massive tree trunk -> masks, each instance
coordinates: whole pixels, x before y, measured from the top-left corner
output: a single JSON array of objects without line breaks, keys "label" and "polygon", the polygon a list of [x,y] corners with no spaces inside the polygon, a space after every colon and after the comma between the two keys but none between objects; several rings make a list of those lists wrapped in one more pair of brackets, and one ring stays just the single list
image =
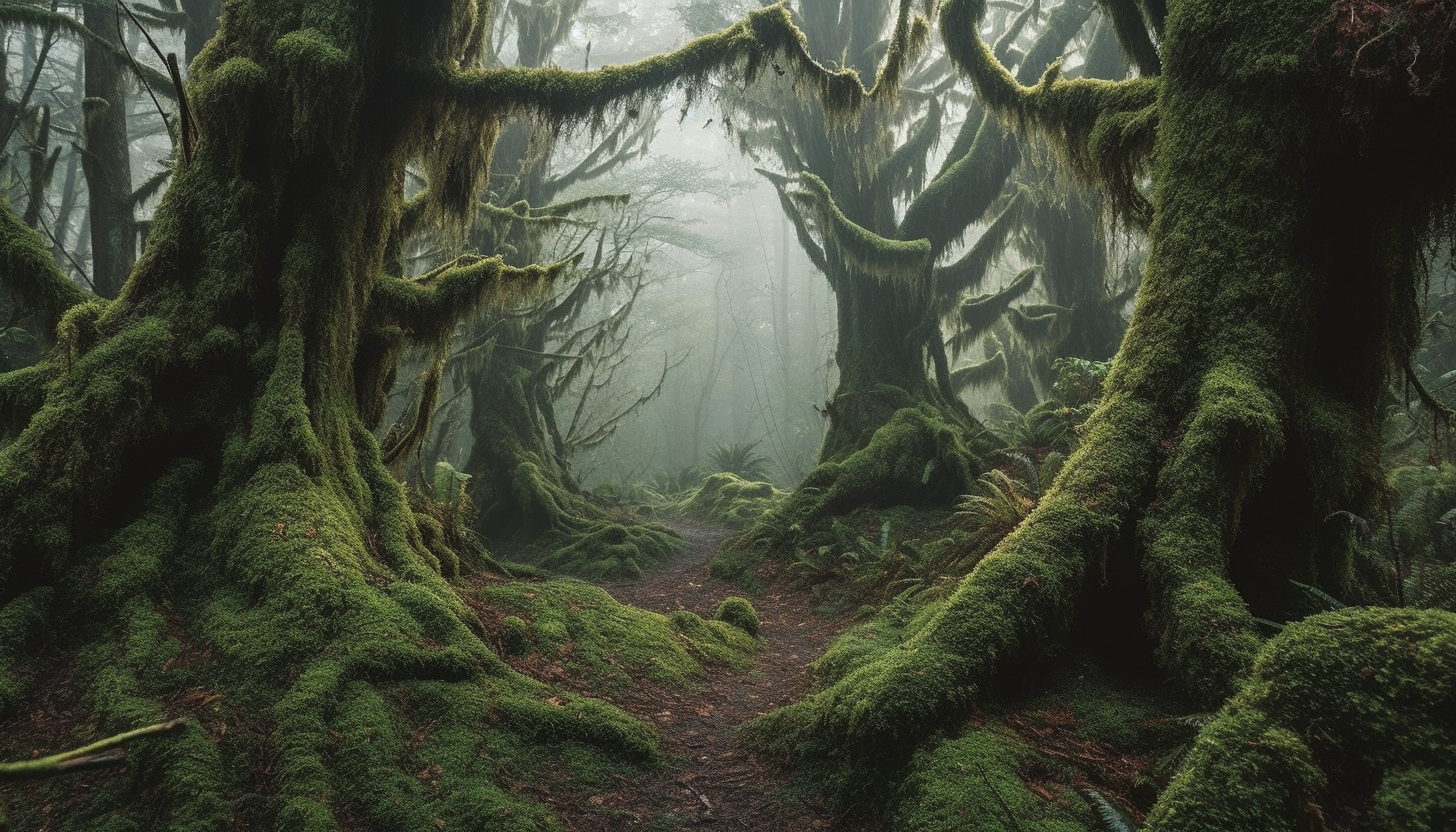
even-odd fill
[{"label": "massive tree trunk", "polygon": [[[546,823],[543,810],[495,785],[499,770],[481,751],[482,735],[524,744],[574,738],[642,760],[655,753],[650,730],[597,700],[560,699],[504,668],[479,621],[448,583],[457,561],[386,468],[371,430],[382,414],[385,383],[407,337],[436,345],[470,309],[551,274],[471,255],[417,281],[387,276],[385,251],[400,222],[405,165],[416,160],[429,174],[436,211],[458,217],[474,205],[496,130],[509,114],[536,109],[564,120],[589,119],[623,96],[658,94],[680,77],[786,61],[812,82],[854,98],[859,84],[813,66],[782,10],[763,11],[727,33],[696,41],[673,55],[589,74],[479,69],[479,5],[468,0],[272,1],[230,2],[218,35],[194,62],[190,93],[202,137],[158,209],[146,253],[114,302],[80,302],[33,235],[4,226],[5,251],[27,265],[0,272],[43,309],[64,310],[54,351],[38,366],[0,377],[6,444],[0,450],[0,649],[4,708],[13,709],[37,683],[63,686],[101,729],[121,729],[182,712],[196,717],[184,735],[140,754],[131,774],[96,791],[95,805],[121,808],[150,828],[423,829],[436,827],[526,829]],[[50,621],[67,660],[53,675],[33,659],[16,663]],[[81,816],[89,828],[120,822],[108,809]],[[439,773],[429,790],[416,776],[422,769]]]},{"label": "massive tree trunk", "polygon": [[[1075,167],[1108,185],[1107,197],[1136,216],[1141,198],[1131,173],[1152,149],[1151,253],[1134,317],[1082,444],[1032,515],[969,575],[954,594],[901,647],[756,725],[757,735],[779,748],[807,744],[885,758],[884,748],[906,749],[965,715],[1007,669],[1060,651],[1074,627],[1097,627],[1098,576],[1143,576],[1152,649],[1161,664],[1197,704],[1216,705],[1248,682],[1263,640],[1254,619],[1296,616],[1291,578],[1358,602],[1383,598],[1380,576],[1362,568],[1342,514],[1370,515],[1376,504],[1384,397],[1393,372],[1405,365],[1419,335],[1419,245],[1449,214],[1456,188],[1449,129],[1456,89],[1441,73],[1442,47],[1452,11],[1446,4],[1410,4],[1371,25],[1378,43],[1341,27],[1380,11],[1321,0],[1266,0],[1233,6],[1214,0],[1169,2],[1162,77],[1117,84],[1046,81],[1021,88],[995,63],[976,35],[984,3],[962,0],[945,5],[942,20],[953,55],[991,106],[1056,138]],[[1220,827],[1221,810],[1161,812],[1158,829],[1292,829],[1306,801],[1319,801],[1320,777],[1297,782],[1290,800],[1268,799],[1256,821]],[[1365,767],[1398,753],[1404,734],[1341,750],[1318,737],[1345,727],[1302,717],[1279,728],[1300,731],[1313,749],[1298,752],[1314,773]],[[1216,783],[1202,790],[1203,800],[1241,801],[1248,794]],[[1434,615],[1422,623],[1449,632],[1451,617]],[[1338,690],[1361,680],[1335,675],[1327,683]],[[1407,707],[1393,691],[1378,707]],[[1450,759],[1432,763],[1450,783]],[[1263,673],[1301,664],[1274,662]]]}]

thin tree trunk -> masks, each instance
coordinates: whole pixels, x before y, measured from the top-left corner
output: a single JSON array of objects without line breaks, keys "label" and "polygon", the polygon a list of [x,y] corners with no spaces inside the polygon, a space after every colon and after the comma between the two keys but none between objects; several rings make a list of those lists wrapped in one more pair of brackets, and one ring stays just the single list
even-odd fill
[{"label": "thin tree trunk", "polygon": [[[85,47],[85,96],[98,104],[87,106],[84,129],[85,147],[83,166],[88,185],[92,251],[93,257],[92,279],[96,294],[108,298],[116,297],[136,259],[135,225],[131,205],[132,186],[127,118],[127,71],[114,54],[103,46],[88,40]],[[97,36],[119,45],[120,10],[113,6],[88,3],[83,6],[83,22]]]}]

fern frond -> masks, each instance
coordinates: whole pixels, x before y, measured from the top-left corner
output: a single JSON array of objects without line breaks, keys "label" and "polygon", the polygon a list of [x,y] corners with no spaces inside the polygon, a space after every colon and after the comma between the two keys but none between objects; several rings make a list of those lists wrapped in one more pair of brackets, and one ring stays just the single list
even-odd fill
[{"label": "fern frond", "polygon": [[1137,826],[1132,815],[1096,789],[1085,787],[1077,790],[1090,806],[1097,821],[1097,828],[1103,832],[1136,832]]}]

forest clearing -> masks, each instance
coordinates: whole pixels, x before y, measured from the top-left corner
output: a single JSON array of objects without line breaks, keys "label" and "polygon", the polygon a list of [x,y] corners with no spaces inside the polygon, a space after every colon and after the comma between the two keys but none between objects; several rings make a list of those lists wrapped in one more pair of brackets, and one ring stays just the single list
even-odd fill
[{"label": "forest clearing", "polygon": [[20,830],[622,830],[1456,832],[1456,328],[1453,0],[681,0],[0,0],[4,198],[0,203],[0,828]]}]

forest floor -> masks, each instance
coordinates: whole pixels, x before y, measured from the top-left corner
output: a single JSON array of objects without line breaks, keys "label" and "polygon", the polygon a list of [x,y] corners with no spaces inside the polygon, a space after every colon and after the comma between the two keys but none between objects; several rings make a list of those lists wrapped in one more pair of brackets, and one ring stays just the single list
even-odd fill
[{"label": "forest floor", "polygon": [[[835,817],[804,789],[788,795],[789,775],[774,761],[755,756],[740,740],[735,727],[803,694],[809,685],[808,667],[849,622],[847,616],[824,616],[807,593],[772,585],[764,594],[752,599],[760,619],[764,648],[755,655],[752,669],[743,673],[710,664],[695,690],[681,690],[643,681],[624,692],[602,697],[658,728],[669,764],[664,770],[636,779],[622,778],[614,788],[585,793],[551,794],[544,798],[571,832],[606,832],[610,830],[749,830],[767,832],[814,829],[829,832],[870,832],[876,827]],[[709,619],[724,597],[744,594],[736,586],[708,575],[708,562],[728,532],[714,527],[674,525],[688,543],[683,555],[635,582],[603,585],[618,601],[664,614],[685,608]]]}]

